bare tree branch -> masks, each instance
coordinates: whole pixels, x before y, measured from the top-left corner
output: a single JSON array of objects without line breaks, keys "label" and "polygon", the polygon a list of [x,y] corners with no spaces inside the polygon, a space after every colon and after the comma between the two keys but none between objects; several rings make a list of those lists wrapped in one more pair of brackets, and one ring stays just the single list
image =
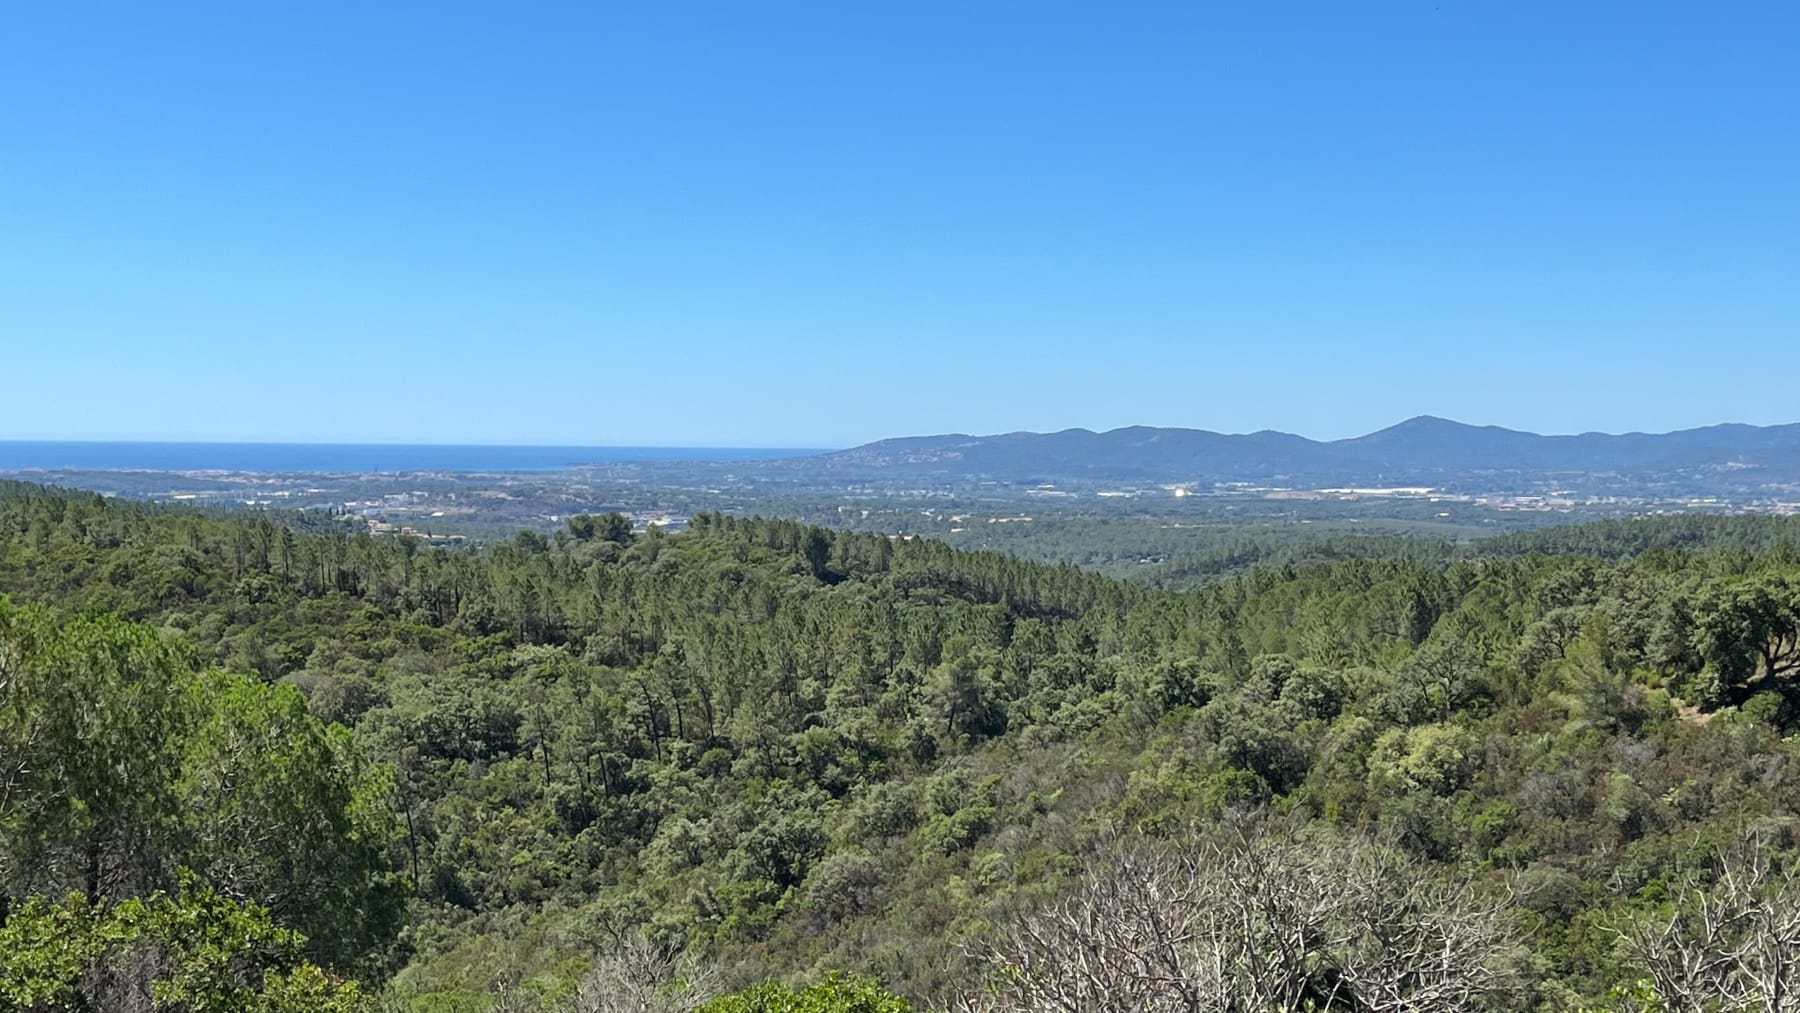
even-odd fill
[{"label": "bare tree branch", "polygon": [[986,955],[995,974],[987,995],[964,997],[959,1008],[987,1013],[1174,1011],[1186,1013],[1265,1013],[1272,1010],[1479,1011],[1506,994],[1510,962],[1517,950],[1501,901],[1482,898],[1466,883],[1435,878],[1397,852],[1365,841],[1332,838],[1285,823],[1262,821],[1233,837],[1195,841],[1173,850],[1134,842],[1097,857],[1067,896],[1017,919]]},{"label": "bare tree branch", "polygon": [[1783,855],[1765,835],[1754,833],[1720,856],[1717,869],[1709,881],[1694,875],[1666,917],[1634,920],[1618,929],[1624,953],[1649,981],[1659,1006],[1670,1013],[1729,1013],[1754,1010],[1763,1013],[1800,1013],[1800,874],[1791,855]]},{"label": "bare tree branch", "polygon": [[716,994],[719,984],[716,969],[692,960],[675,946],[637,936],[621,939],[612,950],[598,958],[581,980],[568,1013],[690,1013]]}]

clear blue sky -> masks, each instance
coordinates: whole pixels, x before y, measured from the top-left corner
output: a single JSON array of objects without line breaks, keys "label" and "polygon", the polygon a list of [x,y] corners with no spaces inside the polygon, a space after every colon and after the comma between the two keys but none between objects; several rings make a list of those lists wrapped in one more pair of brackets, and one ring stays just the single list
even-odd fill
[{"label": "clear blue sky", "polygon": [[1344,437],[1423,412],[1542,431],[1666,429],[1726,420],[1771,423],[1800,420],[1800,4],[1780,3],[911,3],[363,4],[11,4],[0,22],[0,437],[831,446],[898,434],[1154,424]]}]

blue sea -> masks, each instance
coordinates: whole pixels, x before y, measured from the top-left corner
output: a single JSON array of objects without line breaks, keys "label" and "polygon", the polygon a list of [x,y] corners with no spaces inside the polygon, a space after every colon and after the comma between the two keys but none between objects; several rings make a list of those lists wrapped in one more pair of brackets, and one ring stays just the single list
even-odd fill
[{"label": "blue sea", "polygon": [[571,447],[468,445],[406,445],[0,441],[0,471],[57,470],[99,470],[307,472],[357,473],[435,471],[547,471],[592,464],[690,461],[750,461],[809,455],[824,452],[816,449],[774,448],[636,447]]}]

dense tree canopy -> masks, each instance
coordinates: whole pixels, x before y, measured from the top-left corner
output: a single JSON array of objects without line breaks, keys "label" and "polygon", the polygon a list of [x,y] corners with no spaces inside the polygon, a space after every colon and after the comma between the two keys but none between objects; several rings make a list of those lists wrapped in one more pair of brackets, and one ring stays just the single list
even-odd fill
[{"label": "dense tree canopy", "polygon": [[[687,532],[631,534],[603,517],[473,550],[134,507],[25,485],[0,491],[0,586],[18,603],[0,612],[0,862],[11,912],[169,904],[183,877],[287,933],[327,985],[348,974],[402,1009],[568,1009],[648,975],[647,995],[723,1009],[797,1008],[830,971],[872,975],[922,1008],[1005,1008],[1029,950],[1006,950],[1033,926],[1045,934],[1121,861],[1156,862],[1158,890],[1216,891],[1219,870],[1252,859],[1313,876],[1336,902],[1417,903],[1505,960],[1467,990],[1468,1008],[1617,1008],[1656,983],[1661,950],[1622,943],[1710,898],[1731,849],[1751,838],[1786,856],[1799,810],[1795,643],[1800,562],[1788,541],[1735,519],[1699,538],[1651,538],[1628,526],[1472,553],[1423,551],[1266,567],[1191,592],[1152,591],[1066,566],[780,521],[701,515]],[[1383,988],[1382,937],[1319,945],[1298,986],[1330,1009]],[[1287,820],[1307,847],[1231,850],[1218,829]],[[661,956],[635,977],[608,972],[631,947]],[[1784,897],[1778,861],[1763,897]]]}]

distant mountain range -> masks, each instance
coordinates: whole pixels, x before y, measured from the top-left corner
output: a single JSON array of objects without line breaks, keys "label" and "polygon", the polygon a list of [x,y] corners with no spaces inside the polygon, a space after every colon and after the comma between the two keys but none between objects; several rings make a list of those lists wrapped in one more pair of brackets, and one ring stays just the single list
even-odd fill
[{"label": "distant mountain range", "polygon": [[1325,442],[1273,431],[1236,435],[1184,428],[1129,427],[1103,432],[1075,429],[1052,433],[1019,432],[987,436],[957,434],[888,439],[847,450],[787,462],[809,470],[890,481],[912,477],[922,481],[1029,483],[1198,483],[1249,482],[1313,488],[1343,483],[1453,487],[1526,483],[1618,487],[1751,488],[1800,481],[1800,424],[1762,427],[1732,423],[1667,433],[1545,435],[1421,416],[1364,436]]}]

